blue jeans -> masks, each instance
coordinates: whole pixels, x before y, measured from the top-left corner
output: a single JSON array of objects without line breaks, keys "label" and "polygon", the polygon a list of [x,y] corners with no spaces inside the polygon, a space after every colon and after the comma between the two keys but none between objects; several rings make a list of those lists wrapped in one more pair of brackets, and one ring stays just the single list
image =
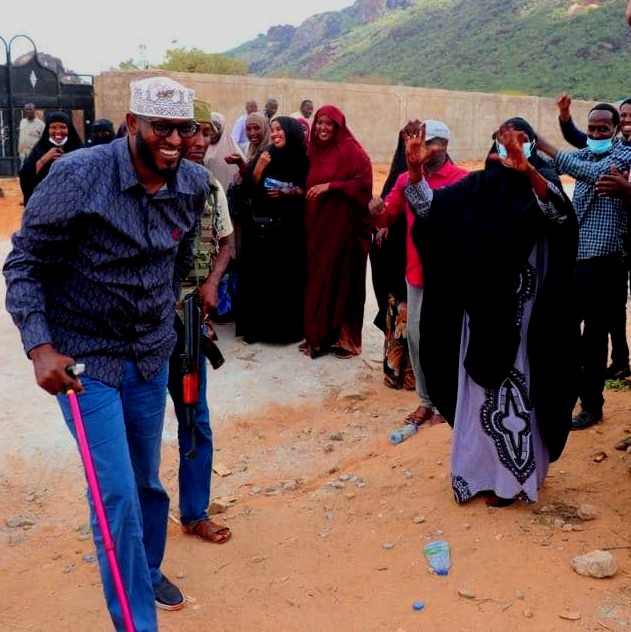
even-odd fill
[{"label": "blue jeans", "polygon": [[[167,364],[152,379],[144,380],[135,364],[129,360],[125,366],[124,380],[120,390],[83,375],[84,391],[78,395],[79,402],[122,577],[137,632],[154,632],[158,629],[153,588],[161,579],[160,565],[163,558],[166,541],[169,499],[159,479],[160,450],[164,417],[167,373]],[[121,611],[95,514],[92,498],[88,491],[92,531],[96,547],[105,597],[116,630],[125,630]],[[58,399],[67,424],[76,440],[76,434],[67,397],[59,394]]]},{"label": "blue jeans", "polygon": [[206,358],[202,356],[200,360],[199,377],[199,399],[195,407],[194,415],[196,446],[196,455],[193,460],[185,457],[191,448],[191,432],[187,427],[186,407],[183,402],[181,364],[180,356],[184,348],[184,341],[179,337],[169,363],[168,389],[173,402],[178,424],[178,438],[180,459],[179,468],[179,497],[180,519],[183,525],[193,524],[209,517],[207,511],[210,500],[210,488],[213,452],[212,432],[210,425],[210,414],[206,393],[207,369]]}]

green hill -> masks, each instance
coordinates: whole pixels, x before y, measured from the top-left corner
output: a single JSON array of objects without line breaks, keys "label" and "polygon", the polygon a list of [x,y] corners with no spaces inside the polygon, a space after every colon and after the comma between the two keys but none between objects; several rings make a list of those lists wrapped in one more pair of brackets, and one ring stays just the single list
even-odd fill
[{"label": "green hill", "polygon": [[312,16],[298,27],[279,26],[227,53],[248,62],[250,74],[260,75],[406,85],[460,90],[553,96],[566,90],[579,99],[616,100],[631,94],[628,64],[631,57],[631,36],[624,17],[626,0],[358,0],[351,8]]}]

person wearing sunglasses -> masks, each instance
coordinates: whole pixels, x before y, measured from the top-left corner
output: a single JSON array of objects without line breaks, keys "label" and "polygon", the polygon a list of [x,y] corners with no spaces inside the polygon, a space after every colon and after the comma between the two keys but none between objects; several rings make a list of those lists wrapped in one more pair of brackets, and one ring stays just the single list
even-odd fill
[{"label": "person wearing sunglasses", "polygon": [[[195,230],[209,193],[206,169],[183,158],[197,128],[193,115],[193,91],[163,76],[132,82],[130,110],[125,117],[129,136],[83,151],[76,151],[53,164],[46,179],[36,188],[25,209],[22,226],[12,239],[13,248],[3,267],[7,286],[6,305],[22,335],[23,346],[33,365],[38,386],[57,397],[69,430],[75,435],[66,390],[77,391],[89,443],[136,630],[158,630],[156,607],[174,611],[184,606],[183,594],[160,571],[166,543],[169,498],[158,477],[169,359],[175,343],[175,302],[180,283],[190,271]],[[92,526],[106,601],[116,630],[126,629],[90,500]],[[80,380],[67,374],[69,364],[83,362],[86,371]]]}]

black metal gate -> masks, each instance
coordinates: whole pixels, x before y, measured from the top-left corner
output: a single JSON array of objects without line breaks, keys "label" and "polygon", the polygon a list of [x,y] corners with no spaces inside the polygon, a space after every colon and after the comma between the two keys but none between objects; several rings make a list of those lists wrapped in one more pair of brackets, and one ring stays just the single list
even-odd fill
[{"label": "black metal gate", "polygon": [[[90,75],[67,74],[58,68],[45,65],[32,40],[26,35],[17,35],[7,42],[0,37],[5,46],[6,60],[4,65],[0,65],[0,177],[17,175],[19,168],[19,158],[17,153],[19,124],[24,115],[23,107],[28,103],[33,103],[43,118],[48,111],[61,110],[70,115],[79,134],[84,141],[87,137],[94,117],[94,77]],[[11,55],[12,44],[19,38],[24,38],[30,42],[33,48],[32,52],[22,56],[17,60],[12,60]]]}]

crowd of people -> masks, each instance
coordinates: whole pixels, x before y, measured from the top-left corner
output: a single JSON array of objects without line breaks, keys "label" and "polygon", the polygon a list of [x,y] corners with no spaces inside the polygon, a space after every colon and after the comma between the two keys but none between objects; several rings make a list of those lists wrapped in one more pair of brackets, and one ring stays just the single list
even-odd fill
[{"label": "crowd of people", "polygon": [[[451,474],[454,497],[459,504],[482,495],[490,506],[502,507],[519,500],[535,502],[550,463],[561,456],[569,433],[602,421],[605,379],[630,376],[626,326],[626,307],[631,256],[627,212],[631,199],[631,101],[593,106],[582,133],[571,118],[571,97],[558,97],[560,129],[577,151],[559,150],[519,116],[499,123],[482,169],[470,172],[454,163],[448,150],[452,135],[447,121],[413,119],[400,132],[389,175],[380,196],[373,196],[373,168],[340,108],[303,99],[297,112],[284,116],[276,99],[269,99],[261,112],[253,99],[230,130],[225,117],[171,78],[155,77],[132,83],[129,112],[116,135],[111,120],[96,120],[84,149],[67,113],[50,113],[19,174],[27,207],[4,266],[8,306],[40,386],[57,398],[70,432],[77,435],[66,391],[77,391],[136,631],[157,629],[156,607],[174,611],[185,606],[181,591],[159,571],[165,550],[169,500],[158,475],[166,393],[172,398],[178,422],[180,519],[183,533],[217,544],[229,542],[233,533],[208,515],[213,451],[205,358],[200,361],[195,380],[186,382],[191,341],[218,367],[213,321],[231,319],[244,343],[290,344],[313,360],[328,354],[344,360],[361,354],[368,256],[379,310],[374,323],[384,332],[384,385],[416,391],[420,402],[405,421],[416,426],[447,423],[453,427]],[[126,621],[89,493],[92,526],[107,604],[116,629],[125,630]],[[202,319],[198,332],[191,336],[184,305],[194,296]],[[570,174],[576,182],[572,201],[564,192],[559,175]],[[82,377],[67,370],[78,362],[86,366]],[[609,335],[612,341],[612,361],[607,361]],[[631,436],[615,447],[627,449]]]}]

